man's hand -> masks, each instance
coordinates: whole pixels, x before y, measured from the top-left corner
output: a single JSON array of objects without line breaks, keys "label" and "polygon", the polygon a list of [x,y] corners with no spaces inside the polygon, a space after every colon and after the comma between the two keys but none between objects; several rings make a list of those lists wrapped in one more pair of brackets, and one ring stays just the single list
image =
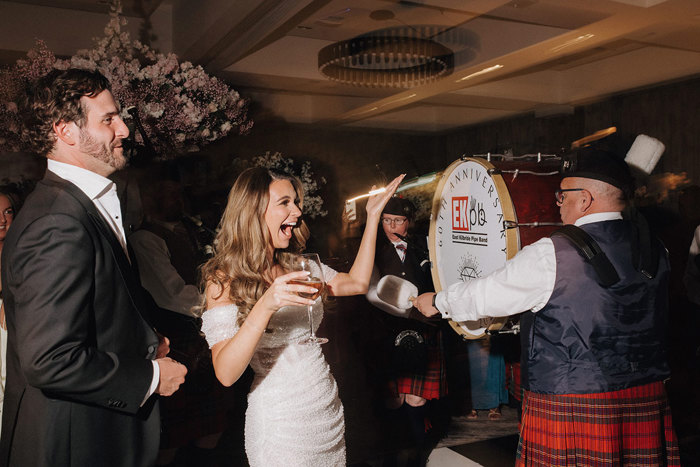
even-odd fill
[{"label": "man's hand", "polygon": [[183,365],[167,357],[157,359],[160,375],[159,383],[156,389],[156,393],[162,396],[169,396],[176,392],[181,384],[185,381],[185,376],[187,372],[187,368]]},{"label": "man's hand", "polygon": [[423,293],[413,300],[413,304],[416,309],[421,312],[425,317],[430,317],[440,313],[436,308],[432,306],[433,297],[436,293]]},{"label": "man's hand", "polygon": [[156,356],[157,359],[164,358],[169,354],[170,350],[169,344],[170,342],[168,338],[158,333],[159,343]]}]

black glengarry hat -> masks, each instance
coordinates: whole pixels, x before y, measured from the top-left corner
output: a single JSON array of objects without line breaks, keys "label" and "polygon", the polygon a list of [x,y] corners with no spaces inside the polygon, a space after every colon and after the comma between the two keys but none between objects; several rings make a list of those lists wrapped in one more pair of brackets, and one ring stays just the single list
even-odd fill
[{"label": "black glengarry hat", "polygon": [[386,214],[396,215],[400,216],[404,216],[412,221],[415,214],[415,207],[412,202],[407,199],[396,196],[393,196],[387,203],[382,212]]},{"label": "black glengarry hat", "polygon": [[561,170],[563,178],[570,177],[578,177],[599,180],[619,188],[629,197],[634,191],[634,182],[633,171],[641,171],[647,174],[651,172],[658,161],[665,148],[660,141],[645,135],[627,136],[616,133],[612,133],[606,137],[593,141],[582,147],[578,148],[563,156]]}]

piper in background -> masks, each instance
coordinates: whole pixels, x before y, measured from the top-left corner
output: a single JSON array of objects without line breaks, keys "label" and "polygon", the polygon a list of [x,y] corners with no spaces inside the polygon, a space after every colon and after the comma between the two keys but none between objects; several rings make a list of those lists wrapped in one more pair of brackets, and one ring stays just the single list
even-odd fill
[{"label": "piper in background", "polygon": [[[444,398],[447,393],[446,368],[440,323],[428,321],[408,304],[408,309],[399,308],[389,299],[383,300],[377,289],[380,278],[391,275],[409,282],[414,285],[420,294],[434,290],[430,273],[428,254],[425,242],[413,237],[407,238],[409,228],[414,221],[415,207],[408,199],[394,197],[389,200],[381,215],[374,269],[367,298],[371,304],[387,313],[382,319],[390,335],[387,344],[389,351],[383,354],[389,357],[385,364],[384,374],[387,378],[386,384],[385,405],[392,410],[402,410],[411,431],[416,451],[412,457],[425,457],[425,433],[426,405],[428,401]],[[414,341],[402,344],[402,337]],[[400,280],[396,279],[391,283],[396,284]]]},{"label": "piper in background", "polygon": [[679,453],[663,381],[671,374],[666,359],[665,335],[668,307],[669,264],[666,251],[639,216],[623,216],[633,187],[633,179],[627,161],[650,172],[654,164],[640,158],[640,153],[657,160],[664,147],[658,141],[640,134],[631,149],[615,134],[567,155],[562,166],[563,179],[555,197],[566,228],[523,249],[501,269],[486,277],[455,284],[437,294],[422,294],[413,303],[426,317],[438,314],[457,321],[513,314],[528,310],[521,318],[523,388],[524,392],[522,423],[516,465],[680,465]]}]

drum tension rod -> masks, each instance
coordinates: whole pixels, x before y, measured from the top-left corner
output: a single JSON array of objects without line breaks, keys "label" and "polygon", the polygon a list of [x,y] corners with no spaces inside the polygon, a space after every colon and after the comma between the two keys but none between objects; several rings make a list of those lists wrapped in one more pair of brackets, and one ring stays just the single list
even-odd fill
[{"label": "drum tension rod", "polygon": [[495,168],[487,169],[487,173],[491,176],[496,175],[508,174],[512,174],[512,182],[517,178],[519,174],[524,174],[538,176],[550,176],[559,174],[559,171],[544,172],[540,172],[525,170],[516,169],[514,170],[502,170]]},{"label": "drum tension rod", "polygon": [[520,333],[520,326],[521,325],[517,324],[512,327],[513,328],[508,329],[494,330],[487,330],[486,329],[485,334],[489,335],[506,334],[512,334],[516,335]]},{"label": "drum tension rod", "polygon": [[531,227],[554,226],[561,226],[564,224],[560,222],[541,222],[521,223],[516,222],[518,221],[507,220],[503,221],[505,229],[511,229],[521,227]]}]

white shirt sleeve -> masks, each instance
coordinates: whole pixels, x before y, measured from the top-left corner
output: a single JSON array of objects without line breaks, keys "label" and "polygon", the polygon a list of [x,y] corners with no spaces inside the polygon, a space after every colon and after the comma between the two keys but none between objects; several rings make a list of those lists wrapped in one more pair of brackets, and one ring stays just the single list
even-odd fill
[{"label": "white shirt sleeve", "polygon": [[552,294],[556,277],[556,261],[553,243],[550,238],[544,238],[523,248],[515,257],[507,261],[504,267],[485,277],[466,282],[460,282],[452,285],[436,295],[436,305],[443,317],[458,321],[474,321],[486,317],[505,317],[529,310],[538,311],[546,304]]},{"label": "white shirt sleeve", "polygon": [[200,304],[200,296],[198,288],[191,284],[186,284],[170,261],[170,253],[163,239],[147,230],[139,230],[128,237],[136,257],[140,273],[141,282],[143,286],[151,295],[159,307],[189,316],[196,316],[192,311],[193,307]]},{"label": "white shirt sleeve", "polygon": [[140,406],[143,406],[150,396],[155,393],[159,383],[159,363],[155,360],[151,360],[153,368],[153,375],[150,387],[145,397]]}]

